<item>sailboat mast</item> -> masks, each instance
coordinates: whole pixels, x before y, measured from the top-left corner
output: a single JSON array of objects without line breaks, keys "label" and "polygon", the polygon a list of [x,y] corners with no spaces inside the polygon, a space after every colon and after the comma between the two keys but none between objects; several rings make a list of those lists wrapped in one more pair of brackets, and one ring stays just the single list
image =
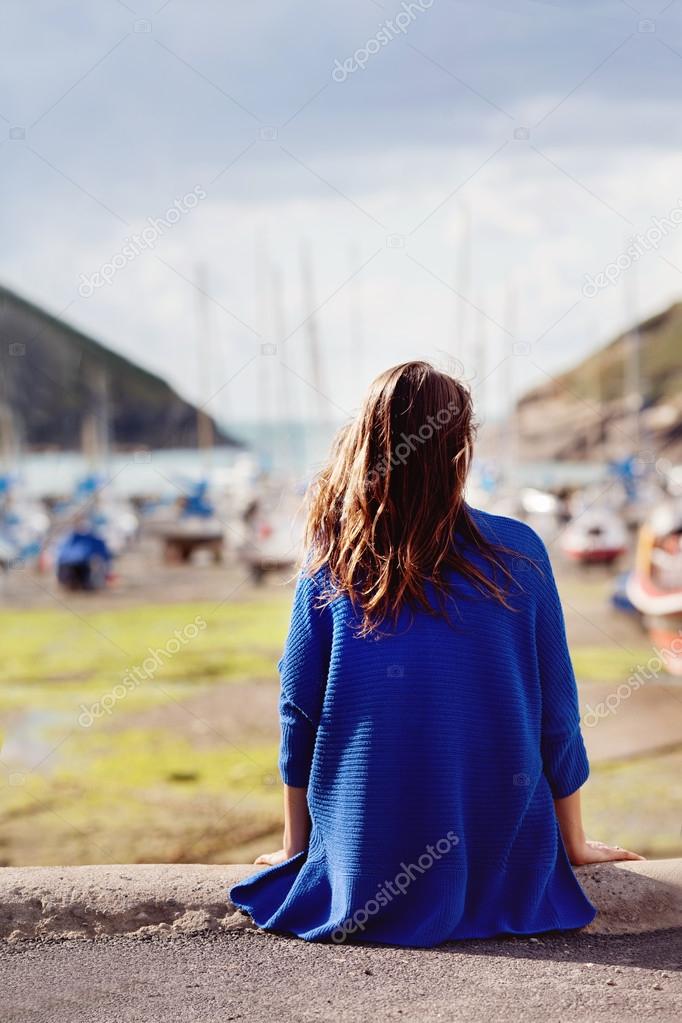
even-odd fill
[{"label": "sailboat mast", "polygon": [[360,264],[360,255],[357,245],[352,245],[349,251],[349,271],[352,276],[348,286],[349,302],[349,322],[350,352],[354,373],[360,381],[363,381],[363,366],[364,322],[361,283],[357,269]]},{"label": "sailboat mast", "polygon": [[641,336],[639,324],[636,266],[630,268],[629,279],[630,287],[625,287],[626,304],[628,321],[632,324],[626,339],[625,370],[624,378],[626,407],[629,411],[630,427],[633,447],[638,451],[642,442],[641,415],[643,402],[641,356]]},{"label": "sailboat mast", "polygon": [[517,293],[514,283],[510,282],[507,289],[504,324],[511,335],[511,340],[504,340],[507,347],[511,349],[505,362],[504,385],[508,399],[504,443],[504,473],[507,483],[515,474],[516,464],[518,456],[518,417],[516,411],[515,389],[516,384],[514,344],[519,340],[517,336],[518,324],[518,300]]},{"label": "sailboat mast", "polygon": [[[476,317],[476,327],[474,341],[474,387],[476,394],[476,403],[479,422],[485,423],[487,410],[487,388],[486,384],[487,370],[487,325],[485,316],[479,313]],[[483,301],[480,308],[484,308]]]},{"label": "sailboat mast", "polygon": [[199,387],[199,401],[197,405],[197,445],[203,456],[203,462],[205,470],[209,468],[211,451],[214,441],[213,423],[206,407],[211,395],[210,325],[208,305],[209,286],[207,270],[205,264],[198,264],[195,273],[195,281],[197,297],[197,320],[196,351]]},{"label": "sailboat mast", "polygon": [[13,383],[7,370],[0,365],[0,454],[2,458],[2,467],[4,472],[8,473],[13,466],[18,455],[18,433],[16,426],[13,396]]},{"label": "sailboat mast", "polygon": [[268,273],[269,261],[267,238],[262,234],[256,238],[254,271],[255,273],[256,321],[261,338],[260,358],[258,362],[257,385],[258,390],[257,399],[258,418],[260,438],[259,445],[262,453],[271,464],[273,459],[274,439],[272,428],[273,403],[271,397],[271,365],[274,360],[268,353],[272,343],[270,322],[271,318],[270,286]]},{"label": "sailboat mast", "polygon": [[318,425],[323,423],[326,417],[326,413],[321,363],[320,342],[316,311],[317,306],[310,253],[308,245],[301,245],[301,266],[304,302],[307,316],[305,323],[305,327],[308,343],[308,357],[311,373],[311,383],[316,395],[315,406]]},{"label": "sailboat mast", "polygon": [[2,466],[4,472],[8,472],[13,464],[16,453],[16,436],[14,428],[14,420],[12,411],[9,405],[4,402],[0,402],[0,450],[2,457]]},{"label": "sailboat mast", "polygon": [[[282,436],[283,462],[285,469],[293,472],[295,461],[295,447],[292,435],[291,410],[288,373],[281,361],[277,358],[276,365],[278,371],[276,384],[278,409],[280,424],[280,435]],[[287,336],[287,327],[282,274],[280,268],[271,263],[270,268],[270,279],[274,328],[278,351],[283,341]]]},{"label": "sailboat mast", "polygon": [[463,297],[457,298],[456,313],[456,334],[454,350],[456,357],[458,354],[467,377],[467,360],[470,354],[468,339],[469,316],[470,310],[468,303],[470,296],[472,272],[471,233],[471,218],[469,206],[462,202],[461,207],[461,232],[458,264],[456,270],[456,280],[455,285],[457,294]]},{"label": "sailboat mast", "polygon": [[105,369],[92,366],[86,371],[87,389],[86,405],[81,427],[81,443],[82,451],[90,473],[102,468],[108,454],[109,443],[108,426],[108,383]]}]

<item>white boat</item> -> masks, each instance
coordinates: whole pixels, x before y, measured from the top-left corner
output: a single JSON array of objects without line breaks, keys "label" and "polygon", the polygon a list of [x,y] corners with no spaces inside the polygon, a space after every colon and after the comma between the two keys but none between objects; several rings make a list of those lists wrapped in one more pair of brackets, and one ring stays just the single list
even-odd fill
[{"label": "white boat", "polygon": [[244,516],[245,535],[238,552],[240,559],[248,568],[254,582],[260,583],[269,571],[293,570],[302,558],[305,523],[305,514],[302,494],[289,487],[265,492],[253,501]]},{"label": "white boat", "polygon": [[651,639],[670,673],[678,676],[682,676],[682,500],[669,500],[659,506],[641,528],[638,539],[635,566],[626,583],[626,594],[631,603],[644,617],[644,622]]},{"label": "white boat", "polygon": [[597,563],[610,564],[626,552],[628,544],[627,529],[617,514],[608,508],[591,508],[573,518],[562,534],[560,544],[563,552],[569,559],[579,563]]}]

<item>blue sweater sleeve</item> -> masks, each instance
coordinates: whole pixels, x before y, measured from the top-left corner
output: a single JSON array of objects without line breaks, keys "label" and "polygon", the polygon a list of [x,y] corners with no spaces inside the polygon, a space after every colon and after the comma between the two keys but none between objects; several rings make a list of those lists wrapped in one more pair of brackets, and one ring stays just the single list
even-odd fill
[{"label": "blue sweater sleeve", "polygon": [[313,578],[301,574],[297,581],[288,636],[283,655],[278,665],[281,684],[279,709],[281,733],[279,767],[283,783],[296,787],[307,787],[329,666],[332,636],[331,613],[328,607],[321,608],[317,606],[319,591]]},{"label": "blue sweater sleeve", "polygon": [[544,544],[540,540],[541,547],[538,563],[543,575],[536,605],[536,634],[538,662],[542,695],[541,749],[544,772],[555,800],[570,795],[584,784],[589,774],[589,765],[580,727],[580,716],[576,682],[567,642],[563,612],[549,557]]}]

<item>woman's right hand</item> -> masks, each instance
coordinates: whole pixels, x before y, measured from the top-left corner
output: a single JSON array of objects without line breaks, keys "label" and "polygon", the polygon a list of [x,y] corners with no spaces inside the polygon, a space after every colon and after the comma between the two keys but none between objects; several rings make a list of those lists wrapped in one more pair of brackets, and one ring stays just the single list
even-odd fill
[{"label": "woman's right hand", "polygon": [[275,866],[286,861],[290,856],[285,849],[281,849],[276,852],[261,854],[254,860],[254,864],[261,865]]},{"label": "woman's right hand", "polygon": [[602,842],[585,839],[577,848],[568,850],[569,858],[573,866],[578,866],[603,862],[629,860],[644,860],[644,857],[636,853],[617,846],[610,846]]}]

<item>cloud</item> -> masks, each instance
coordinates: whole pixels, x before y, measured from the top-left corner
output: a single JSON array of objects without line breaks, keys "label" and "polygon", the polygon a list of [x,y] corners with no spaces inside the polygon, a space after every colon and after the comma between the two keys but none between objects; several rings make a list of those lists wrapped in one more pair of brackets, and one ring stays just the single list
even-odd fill
[{"label": "cloud", "polygon": [[[484,321],[492,365],[509,351],[509,290],[518,290],[516,333],[531,341],[544,333],[535,360],[517,363],[518,387],[579,357],[622,326],[627,313],[622,287],[581,302],[581,277],[621,250],[626,235],[675,203],[680,178],[678,96],[682,40],[670,14],[656,19],[653,32],[641,31],[641,17],[623,4],[435,3],[343,84],[332,80],[333,65],[364,45],[401,4],[264,3],[231,7],[213,1],[197,7],[173,1],[157,13],[139,2],[137,16],[115,2],[102,5],[44,3],[11,7],[0,48],[0,162],[3,172],[1,274],[3,281],[68,317],[95,336],[167,376],[186,396],[200,396],[196,355],[197,293],[191,282],[200,262],[209,268],[215,379],[230,380],[212,410],[236,418],[258,414],[262,366],[259,335],[281,342],[257,249],[265,247],[282,274],[287,331],[293,331],[312,311],[301,286],[300,247],[306,239],[312,253],[329,410],[336,415],[354,407],[369,376],[399,358],[456,354],[469,360]],[[120,250],[127,236],[198,184],[208,199],[91,298],[78,297],[78,281]],[[638,302],[643,315],[674,299],[680,292],[680,241],[673,237],[636,269]],[[305,415],[315,411],[304,324],[284,344],[266,373],[288,373],[291,408]],[[508,401],[502,376],[490,382],[491,402]],[[465,216],[471,231],[470,273],[463,265]],[[23,126],[27,138],[9,139],[9,126]]]}]

